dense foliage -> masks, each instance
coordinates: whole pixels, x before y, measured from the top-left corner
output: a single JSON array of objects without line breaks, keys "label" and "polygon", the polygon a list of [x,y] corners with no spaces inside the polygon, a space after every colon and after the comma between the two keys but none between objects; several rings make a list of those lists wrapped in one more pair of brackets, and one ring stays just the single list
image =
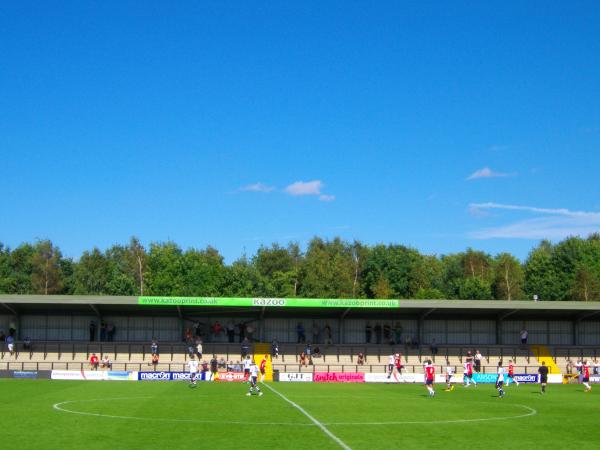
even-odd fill
[{"label": "dense foliage", "polygon": [[115,245],[104,252],[96,248],[84,252],[78,260],[63,257],[58,247],[48,240],[23,244],[13,250],[0,244],[0,293],[15,294],[75,294],[269,297],[471,299],[531,299],[535,293],[542,300],[600,300],[600,235],[595,234],[585,239],[573,237],[556,244],[544,241],[531,251],[524,263],[506,252],[495,256],[471,249],[461,253],[439,256],[424,255],[415,249],[399,245],[382,245],[368,246],[355,241],[312,239],[304,251],[295,243],[260,248],[251,259],[245,256],[227,266],[216,248],[183,250],[174,242],[154,243],[145,249],[135,237],[126,245]]}]

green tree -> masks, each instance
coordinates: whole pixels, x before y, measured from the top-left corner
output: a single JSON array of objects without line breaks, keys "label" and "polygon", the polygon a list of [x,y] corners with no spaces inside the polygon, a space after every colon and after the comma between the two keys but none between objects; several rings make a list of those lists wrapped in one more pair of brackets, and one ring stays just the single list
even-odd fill
[{"label": "green tree", "polygon": [[491,286],[489,282],[478,276],[465,278],[460,287],[459,294],[461,299],[470,300],[487,300],[492,299]]},{"label": "green tree", "polygon": [[85,251],[76,265],[74,269],[74,293],[80,295],[97,295],[108,294],[108,285],[111,279],[112,271],[110,262],[106,257],[97,247],[90,251]]},{"label": "green tree", "polygon": [[181,293],[185,291],[185,268],[183,263],[182,250],[178,245],[172,242],[164,243],[151,243],[149,251],[147,255],[147,262],[146,295],[175,296],[182,295]]},{"label": "green tree", "polygon": [[388,280],[383,274],[380,274],[379,278],[372,288],[374,298],[379,299],[388,299],[393,297],[393,291]]},{"label": "green tree", "polygon": [[519,299],[523,298],[523,292],[522,288],[524,279],[523,269],[520,263],[515,257],[508,253],[501,253],[496,257],[494,265],[495,273],[493,288],[496,299],[511,300]]},{"label": "green tree", "polygon": [[32,261],[31,286],[34,293],[47,295],[59,293],[62,288],[62,284],[60,268],[61,255],[60,250],[56,247],[48,240],[41,240],[36,243]]},{"label": "green tree", "polygon": [[528,298],[532,298],[533,295],[538,295],[540,300],[559,300],[564,299],[565,295],[564,289],[559,281],[559,276],[553,263],[553,255],[554,249],[552,245],[549,241],[542,241],[539,245],[531,251],[525,263],[525,291]]},{"label": "green tree", "polygon": [[581,266],[576,269],[574,280],[570,290],[570,295],[573,300],[584,301],[600,301],[600,281],[595,273],[589,268],[585,266]]}]

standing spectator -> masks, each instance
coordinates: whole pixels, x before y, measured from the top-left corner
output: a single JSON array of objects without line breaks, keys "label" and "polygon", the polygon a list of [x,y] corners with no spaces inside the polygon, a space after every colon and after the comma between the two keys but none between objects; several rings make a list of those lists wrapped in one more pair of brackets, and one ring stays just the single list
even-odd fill
[{"label": "standing spectator", "polygon": [[477,349],[475,353],[474,360],[474,365],[475,371],[479,373],[481,370],[481,362],[483,358],[483,357],[480,351]]},{"label": "standing spectator", "polygon": [[528,336],[528,331],[524,328],[523,328],[520,333],[521,344],[525,345],[527,344]]},{"label": "standing spectator", "polygon": [[297,325],[296,329],[297,335],[297,343],[303,343],[306,341],[305,334],[305,330],[303,325],[300,321]]},{"label": "standing spectator", "polygon": [[326,324],[324,328],[325,338],[325,342],[328,346],[329,345],[333,344],[332,334],[332,330],[329,324]]},{"label": "standing spectator", "polygon": [[90,338],[90,342],[94,341],[96,336],[96,323],[92,320],[91,322],[90,320],[89,330]]},{"label": "standing spectator", "polygon": [[275,337],[272,341],[271,346],[271,354],[272,358],[278,359],[279,353],[279,344],[276,338]]},{"label": "standing spectator", "polygon": [[254,328],[252,325],[248,324],[246,326],[246,336],[251,342],[253,339]]},{"label": "standing spectator", "polygon": [[248,339],[246,338],[245,337],[241,344],[241,356],[243,360],[248,354],[250,349],[250,343]]},{"label": "standing spectator", "polygon": [[186,342],[191,342],[193,339],[193,334],[191,329],[189,328],[188,327],[185,331],[185,333],[184,338]]},{"label": "standing spectator", "polygon": [[197,339],[196,344],[196,351],[195,353],[198,358],[198,361],[200,361],[202,357],[203,351],[202,341],[201,339]]},{"label": "standing spectator", "polygon": [[400,322],[396,322],[395,326],[394,326],[395,344],[400,344],[403,330],[402,326]]},{"label": "standing spectator", "polygon": [[568,360],[566,366],[566,373],[567,375],[571,375],[573,371],[573,364],[571,360]]},{"label": "standing spectator", "polygon": [[367,344],[371,343],[372,336],[372,332],[373,330],[371,325],[370,322],[367,322],[365,328],[365,341]]},{"label": "standing spectator", "polygon": [[430,346],[430,351],[432,356],[436,356],[438,352],[438,349],[435,338],[433,338],[431,343]]},{"label": "standing spectator", "polygon": [[94,353],[93,353],[90,358],[90,365],[92,370],[98,370],[99,360],[96,354]]},{"label": "standing spectator", "polygon": [[237,324],[238,331],[239,337],[238,335],[239,341],[239,343],[242,343],[245,337],[245,324],[241,322]]},{"label": "standing spectator", "polygon": [[154,372],[155,371],[157,370],[157,366],[159,363],[159,354],[157,353],[153,353],[152,356],[151,363],[153,367]]},{"label": "standing spectator", "polygon": [[14,347],[14,338],[13,336],[9,334],[5,339],[6,344],[9,352],[11,356],[13,356],[15,352]]},{"label": "standing spectator", "polygon": [[202,336],[202,326],[199,320],[193,324],[194,332],[195,336],[200,337]]},{"label": "standing spectator", "polygon": [[116,331],[116,329],[113,323],[108,323],[107,326],[107,337],[109,342],[115,341],[114,340],[114,335]]},{"label": "standing spectator", "polygon": [[381,324],[377,323],[374,327],[375,336],[376,340],[376,344],[381,344],[382,338],[382,328]]},{"label": "standing spectator", "polygon": [[222,330],[223,329],[219,321],[217,320],[214,324],[212,328],[213,333],[215,337],[216,338],[220,337]]},{"label": "standing spectator", "polygon": [[393,342],[391,336],[391,328],[390,324],[385,323],[383,327],[383,333],[385,341],[391,345],[393,345]]},{"label": "standing spectator", "polygon": [[312,354],[312,347],[310,342],[308,342],[305,348],[305,351],[306,355],[310,358]]},{"label": "standing spectator", "polygon": [[320,330],[318,324],[315,322],[313,322],[312,335],[312,342],[316,343],[315,344],[319,342],[319,338]]},{"label": "standing spectator", "polygon": [[107,326],[104,320],[101,321],[100,330],[100,341],[106,341],[106,336]]},{"label": "standing spectator", "polygon": [[23,346],[24,350],[32,351],[32,342],[30,337],[28,336],[26,336],[23,342]]},{"label": "standing spectator", "polygon": [[157,355],[159,354],[158,343],[156,337],[154,337],[152,338],[151,347],[151,354],[153,355]]},{"label": "standing spectator", "polygon": [[230,320],[229,320],[226,326],[226,330],[229,344],[230,343],[233,343],[235,338],[235,327],[232,321]]},{"label": "standing spectator", "polygon": [[188,355],[190,359],[194,358],[194,357],[196,350],[195,344],[191,339],[186,342]]}]

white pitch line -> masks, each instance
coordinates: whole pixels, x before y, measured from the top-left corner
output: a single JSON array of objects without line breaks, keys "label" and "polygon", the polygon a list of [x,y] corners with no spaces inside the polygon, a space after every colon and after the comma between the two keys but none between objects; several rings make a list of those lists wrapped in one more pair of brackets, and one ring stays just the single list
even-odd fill
[{"label": "white pitch line", "polygon": [[327,435],[341,447],[345,450],[351,450],[351,448],[335,435],[324,425],[296,403],[286,397],[274,388],[268,385],[263,383],[263,386],[267,388],[276,394],[297,409],[309,419]]}]

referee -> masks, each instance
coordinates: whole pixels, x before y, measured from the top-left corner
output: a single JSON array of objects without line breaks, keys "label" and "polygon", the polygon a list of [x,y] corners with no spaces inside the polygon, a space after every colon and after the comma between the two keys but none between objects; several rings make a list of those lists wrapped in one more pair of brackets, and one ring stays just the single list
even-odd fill
[{"label": "referee", "polygon": [[541,393],[545,395],[548,376],[548,368],[545,364],[545,361],[542,361],[542,365],[540,366],[538,370],[539,376],[540,377],[539,381],[541,385]]}]

